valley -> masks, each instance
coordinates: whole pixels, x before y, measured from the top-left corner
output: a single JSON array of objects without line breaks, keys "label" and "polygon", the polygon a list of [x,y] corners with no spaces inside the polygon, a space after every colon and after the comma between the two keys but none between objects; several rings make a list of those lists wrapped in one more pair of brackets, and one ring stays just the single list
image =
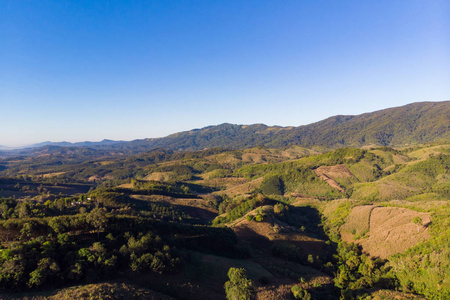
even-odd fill
[{"label": "valley", "polygon": [[[159,148],[146,151],[75,147],[43,146],[26,155],[6,156],[0,160],[0,294],[3,299],[172,299],[226,299],[225,283],[231,281],[230,270],[243,270],[252,283],[249,289],[255,299],[450,299],[450,145],[444,135],[432,142],[403,145],[364,145],[349,147],[291,145],[280,147],[211,148],[200,150],[178,150]],[[108,142],[107,148],[120,144]]]}]

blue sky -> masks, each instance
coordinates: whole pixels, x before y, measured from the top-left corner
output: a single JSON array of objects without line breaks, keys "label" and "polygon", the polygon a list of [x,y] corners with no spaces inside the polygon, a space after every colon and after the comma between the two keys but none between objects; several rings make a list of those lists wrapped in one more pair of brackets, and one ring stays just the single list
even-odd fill
[{"label": "blue sky", "polygon": [[241,0],[213,1],[49,1],[2,0],[0,7],[0,145],[15,146],[45,141],[124,140],[165,136],[172,133],[226,122],[240,124],[264,123],[268,125],[295,126],[311,123],[336,114],[357,114],[420,101],[441,101],[450,99],[450,1],[288,1]]}]

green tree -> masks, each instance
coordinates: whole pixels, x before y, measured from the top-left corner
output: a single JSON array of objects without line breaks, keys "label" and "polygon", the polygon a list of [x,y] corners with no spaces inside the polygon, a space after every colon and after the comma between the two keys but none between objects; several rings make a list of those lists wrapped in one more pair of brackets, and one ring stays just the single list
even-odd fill
[{"label": "green tree", "polygon": [[230,268],[228,272],[228,276],[230,280],[226,282],[224,286],[226,292],[226,296],[228,300],[248,300],[253,298],[254,293],[254,289],[253,284],[251,280],[247,278],[246,274],[246,270],[242,268]]},{"label": "green tree", "polygon": [[308,291],[304,289],[300,286],[298,285],[294,285],[291,289],[291,291],[295,299],[309,300],[311,299],[311,295]]},{"label": "green tree", "polygon": [[6,219],[7,218],[7,214],[9,209],[8,205],[4,202],[0,204],[0,213],[2,217]]},{"label": "green tree", "polygon": [[15,212],[18,214],[19,218],[24,218],[29,216],[30,212],[29,208],[27,203],[24,202],[22,203],[17,204],[15,208]]},{"label": "green tree", "polygon": [[88,223],[97,229],[98,238],[99,238],[100,230],[101,230],[105,229],[108,219],[104,210],[100,208],[95,208],[87,215],[86,219],[87,223]]}]

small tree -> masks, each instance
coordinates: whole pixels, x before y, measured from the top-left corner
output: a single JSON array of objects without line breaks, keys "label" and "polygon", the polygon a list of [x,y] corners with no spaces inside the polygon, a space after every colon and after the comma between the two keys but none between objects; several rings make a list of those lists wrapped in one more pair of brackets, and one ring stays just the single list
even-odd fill
[{"label": "small tree", "polygon": [[226,292],[226,296],[228,300],[249,300],[253,298],[254,293],[254,289],[253,284],[251,280],[247,278],[246,274],[246,270],[242,268],[230,268],[228,272],[228,276],[230,280],[226,282],[224,286]]},{"label": "small tree", "polygon": [[418,225],[417,230],[417,232],[419,232],[421,227],[423,224],[422,219],[418,216],[417,216],[413,218],[412,221],[414,224]]}]

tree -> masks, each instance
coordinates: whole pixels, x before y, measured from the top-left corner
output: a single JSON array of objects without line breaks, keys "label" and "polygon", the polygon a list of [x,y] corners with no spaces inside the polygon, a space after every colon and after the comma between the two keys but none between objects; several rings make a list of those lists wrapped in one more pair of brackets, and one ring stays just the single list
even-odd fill
[{"label": "tree", "polygon": [[246,274],[246,270],[242,268],[230,268],[228,272],[228,276],[230,280],[226,282],[224,286],[226,292],[226,296],[228,300],[248,300],[253,298],[254,293],[254,289],[253,284],[251,280],[247,278]]},{"label": "tree", "polygon": [[86,221],[97,229],[98,239],[99,237],[100,230],[104,229],[107,223],[108,219],[104,210],[100,208],[95,208],[87,215],[86,220]]},{"label": "tree", "polygon": [[2,217],[6,219],[7,217],[8,212],[9,208],[7,204],[7,203],[4,202],[0,204],[0,213]]},{"label": "tree", "polygon": [[30,212],[29,208],[27,203],[23,202],[24,203],[18,203],[15,208],[15,212],[18,214],[19,218],[24,218],[29,216]]},{"label": "tree", "polygon": [[300,286],[298,285],[294,285],[291,289],[291,291],[295,299],[309,300],[311,299],[311,295],[308,291],[304,289]]}]

